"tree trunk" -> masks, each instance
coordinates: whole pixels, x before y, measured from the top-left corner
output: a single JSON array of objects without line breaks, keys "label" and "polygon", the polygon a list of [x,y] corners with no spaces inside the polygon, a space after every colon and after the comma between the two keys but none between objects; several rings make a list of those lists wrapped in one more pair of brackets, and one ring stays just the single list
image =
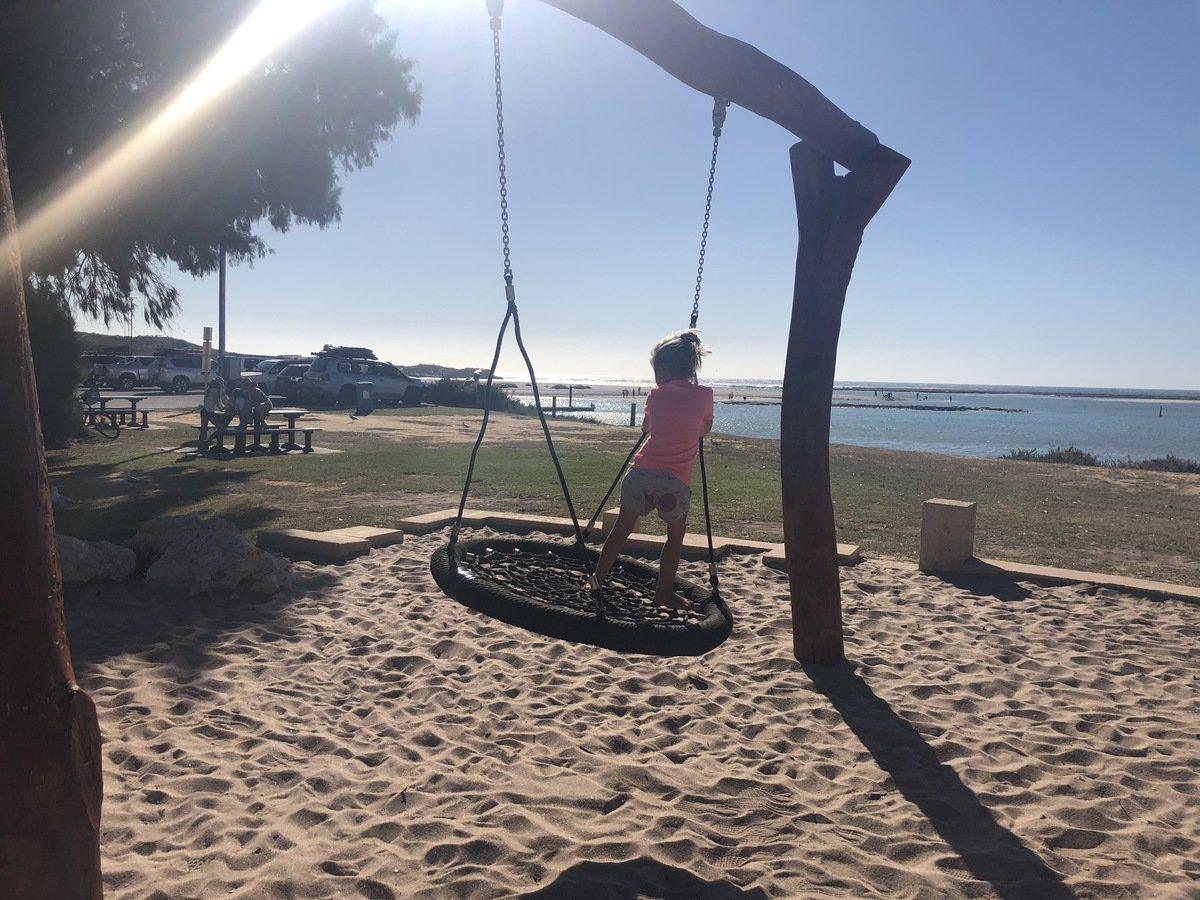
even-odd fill
[{"label": "tree trunk", "polygon": [[806,664],[835,665],[844,659],[840,590],[834,513],[829,480],[829,427],[838,341],[845,297],[865,227],[907,168],[909,160],[881,145],[859,171],[836,177],[833,161],[803,141],[790,149],[799,234],[799,242],[781,411],[781,475],[785,546],[793,616],[793,648],[797,659]]},{"label": "tree trunk", "polygon": [[99,831],[102,792],[99,730],[93,703],[75,682],[64,625],[60,574],[46,466],[40,429],[23,291],[23,282],[3,133],[0,126],[0,436],[0,494],[5,500],[0,520],[0,898],[101,898]]}]

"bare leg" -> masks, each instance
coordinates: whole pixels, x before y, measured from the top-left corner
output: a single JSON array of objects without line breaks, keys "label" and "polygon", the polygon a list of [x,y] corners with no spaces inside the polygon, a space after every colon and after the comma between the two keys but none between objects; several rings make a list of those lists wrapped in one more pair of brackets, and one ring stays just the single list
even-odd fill
[{"label": "bare leg", "polygon": [[677,609],[685,608],[687,604],[685,600],[675,593],[674,584],[682,549],[682,544],[686,531],[686,520],[667,523],[667,537],[660,557],[656,601],[661,605]]},{"label": "bare leg", "polygon": [[626,540],[636,526],[639,517],[635,512],[622,507],[615,524],[607,536],[595,572],[595,578],[600,584],[604,582]]}]

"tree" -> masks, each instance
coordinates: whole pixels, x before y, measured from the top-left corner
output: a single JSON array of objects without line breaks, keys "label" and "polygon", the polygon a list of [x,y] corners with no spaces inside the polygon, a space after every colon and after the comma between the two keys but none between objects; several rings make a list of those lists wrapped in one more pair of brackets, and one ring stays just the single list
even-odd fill
[{"label": "tree", "polygon": [[80,433],[82,422],[80,404],[75,394],[80,378],[80,346],[71,312],[61,300],[46,290],[31,287],[25,291],[25,299],[29,336],[34,368],[39,414],[45,446],[52,448],[63,447]]},{"label": "tree", "polygon": [[[233,261],[260,258],[268,249],[257,229],[262,220],[282,232],[296,222],[324,227],[341,218],[339,175],[372,164],[379,145],[400,121],[416,120],[421,94],[411,75],[412,62],[398,55],[395,36],[367,0],[354,0],[287,45],[195,121],[161,166],[139,175],[138,183],[116,189],[102,216],[91,222],[62,222],[62,234],[48,247],[25,252],[25,272],[33,287],[89,315],[122,319],[140,303],[145,320],[158,327],[175,312],[179,298],[167,275],[167,262],[197,277],[216,270],[222,241]],[[175,93],[256,5],[255,0],[206,0],[202,3],[173,0],[56,0],[52,2],[0,0],[0,116],[6,127],[13,196],[18,222],[100,152]]]},{"label": "tree", "polygon": [[4,240],[15,232],[3,130],[0,124],[0,425],[7,436],[0,444],[0,493],[6,502],[0,521],[0,897],[97,898],[101,896],[99,836],[102,797],[100,739],[94,704],[75,681],[64,624],[61,580],[47,472],[38,418],[20,264],[16,242]]}]

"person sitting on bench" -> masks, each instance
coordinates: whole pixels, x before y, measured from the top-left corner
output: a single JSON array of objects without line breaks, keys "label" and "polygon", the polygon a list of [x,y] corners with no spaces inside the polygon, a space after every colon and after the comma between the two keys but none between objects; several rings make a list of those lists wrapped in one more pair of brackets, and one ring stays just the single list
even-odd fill
[{"label": "person sitting on bench", "polygon": [[272,404],[261,384],[250,382],[247,391],[247,404],[253,423],[254,430],[261,430],[266,428],[266,419],[272,408]]},{"label": "person sitting on bench", "polygon": [[232,414],[229,409],[229,399],[225,392],[223,380],[219,376],[214,378],[207,384],[201,409],[201,434],[204,439],[198,448],[202,453],[207,447],[207,426],[214,426],[214,439],[218,436],[223,434],[232,418]]}]

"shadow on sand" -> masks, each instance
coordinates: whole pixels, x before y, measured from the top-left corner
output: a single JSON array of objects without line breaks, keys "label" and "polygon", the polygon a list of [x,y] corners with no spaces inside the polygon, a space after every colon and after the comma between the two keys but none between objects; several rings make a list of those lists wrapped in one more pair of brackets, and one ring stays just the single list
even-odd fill
[{"label": "shadow on sand", "polygon": [[941,762],[919,732],[872,691],[868,684],[848,666],[827,668],[808,666],[804,667],[816,690],[825,695],[882,769],[889,774],[903,797],[916,805],[973,876],[990,884],[997,895],[1003,898],[1074,898],[1075,894],[1049,866],[1016,835],[1001,825],[951,767]]},{"label": "shadow on sand", "polygon": [[585,861],[566,869],[549,885],[536,891],[519,895],[523,898],[568,898],[572,900],[589,900],[594,897],[609,900],[638,900],[643,897],[658,900],[766,900],[767,894],[758,888],[741,889],[725,881],[707,881],[681,868],[668,865],[646,857],[641,857],[630,861],[608,863]]},{"label": "shadow on sand", "polygon": [[267,597],[244,593],[206,594],[193,597],[147,586],[139,582],[119,584],[103,583],[65,590],[64,603],[73,665],[85,684],[90,670],[109,658],[127,653],[148,653],[173,667],[181,684],[190,682],[219,660],[213,658],[210,647],[231,632],[247,625],[275,625],[286,630],[287,609],[293,596],[326,589],[336,574],[332,572],[319,571],[299,577],[293,571],[291,588]]},{"label": "shadow on sand", "polygon": [[1033,592],[1021,584],[1013,581],[1011,577],[948,573],[939,573],[935,576],[947,584],[981,597],[991,597],[1004,602],[1015,602],[1027,600],[1033,596]]}]

